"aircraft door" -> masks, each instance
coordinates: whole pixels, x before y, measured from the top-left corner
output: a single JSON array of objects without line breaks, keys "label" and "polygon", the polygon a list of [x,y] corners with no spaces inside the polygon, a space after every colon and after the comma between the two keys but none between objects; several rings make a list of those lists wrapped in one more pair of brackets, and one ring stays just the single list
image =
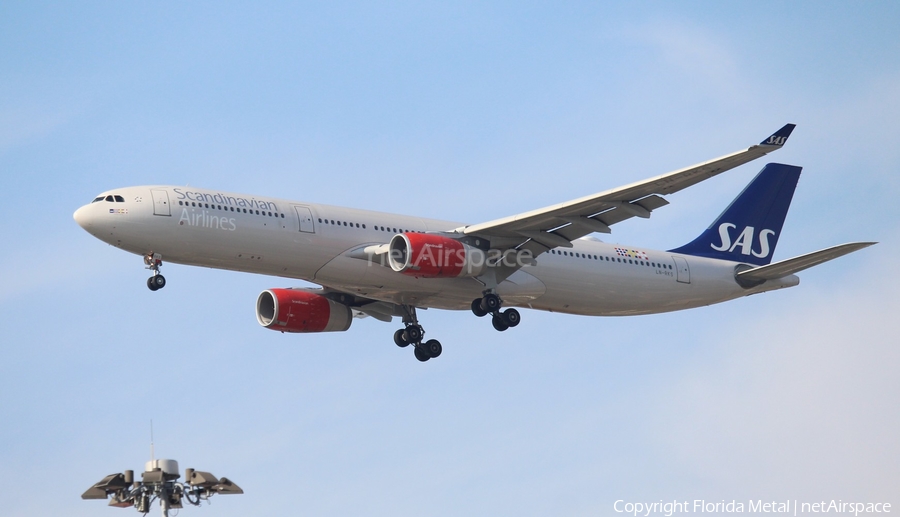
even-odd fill
[{"label": "aircraft door", "polygon": [[151,189],[151,195],[153,202],[154,215],[167,216],[171,215],[167,190],[161,189]]},{"label": "aircraft door", "polygon": [[690,272],[688,264],[686,260],[682,257],[672,256],[676,266],[676,275],[677,282],[689,284],[691,283],[690,276]]},{"label": "aircraft door", "polygon": [[315,233],[314,221],[309,207],[294,205],[295,212],[297,216],[299,224],[299,231],[307,233]]}]

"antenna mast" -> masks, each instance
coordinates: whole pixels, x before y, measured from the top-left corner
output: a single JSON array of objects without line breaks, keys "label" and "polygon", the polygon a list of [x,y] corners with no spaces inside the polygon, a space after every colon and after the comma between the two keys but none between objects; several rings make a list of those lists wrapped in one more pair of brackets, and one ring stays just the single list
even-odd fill
[{"label": "antenna mast", "polygon": [[151,461],[155,460],[154,444],[153,431],[153,422],[151,418],[150,422],[151,452]]}]

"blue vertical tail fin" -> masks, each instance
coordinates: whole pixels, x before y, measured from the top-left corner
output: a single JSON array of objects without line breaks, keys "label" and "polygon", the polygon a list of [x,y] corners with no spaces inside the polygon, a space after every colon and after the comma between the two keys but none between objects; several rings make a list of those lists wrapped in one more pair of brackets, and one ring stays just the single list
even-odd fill
[{"label": "blue vertical tail fin", "polygon": [[769,264],[779,238],[802,167],[771,163],[765,166],[760,172],[715,221],[698,238],[670,252],[762,265]]}]

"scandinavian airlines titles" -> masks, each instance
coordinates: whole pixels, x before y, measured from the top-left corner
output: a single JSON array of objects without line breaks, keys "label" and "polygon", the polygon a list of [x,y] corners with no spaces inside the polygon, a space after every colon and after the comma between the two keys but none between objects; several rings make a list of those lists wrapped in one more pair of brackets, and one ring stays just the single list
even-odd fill
[{"label": "scandinavian airlines titles", "polygon": [[[272,202],[217,193],[213,194],[199,191],[183,191],[179,188],[172,188],[177,199],[186,203],[179,219],[179,225],[197,227],[217,229],[232,231],[236,230],[236,218],[214,215],[207,210],[197,210],[187,207],[187,202],[208,203],[228,206],[240,209],[263,210],[279,212],[277,205]],[[197,207],[203,208],[202,204]]]}]

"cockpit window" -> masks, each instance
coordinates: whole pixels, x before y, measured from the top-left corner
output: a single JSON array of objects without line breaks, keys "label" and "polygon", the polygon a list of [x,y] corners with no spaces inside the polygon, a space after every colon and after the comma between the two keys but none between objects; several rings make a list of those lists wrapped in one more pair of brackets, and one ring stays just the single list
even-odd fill
[{"label": "cockpit window", "polygon": [[94,203],[105,200],[104,199],[104,196],[100,196],[96,198],[91,202]]},{"label": "cockpit window", "polygon": [[123,202],[125,201],[122,195],[116,195],[114,196],[115,202]]},{"label": "cockpit window", "polygon": [[105,201],[110,202],[114,202],[114,199],[112,195],[108,195],[105,197]]}]

